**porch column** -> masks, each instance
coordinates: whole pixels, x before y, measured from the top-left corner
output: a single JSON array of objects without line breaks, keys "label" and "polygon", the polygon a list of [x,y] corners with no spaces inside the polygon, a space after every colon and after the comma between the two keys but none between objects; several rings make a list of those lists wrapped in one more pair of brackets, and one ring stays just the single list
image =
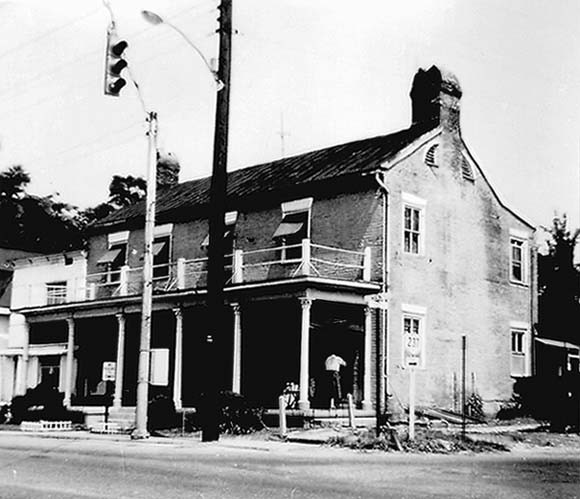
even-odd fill
[{"label": "porch column", "polygon": [[301,323],[301,337],[300,360],[300,375],[299,398],[298,405],[301,410],[307,410],[310,408],[309,393],[309,357],[310,325],[310,311],[312,303],[312,300],[308,298],[300,298],[302,312]]},{"label": "porch column", "polygon": [[66,357],[65,388],[64,405],[69,408],[71,404],[72,387],[73,383],[73,371],[74,349],[74,319],[70,317],[66,319],[68,329],[67,350]]},{"label": "porch column", "polygon": [[29,349],[29,331],[28,324],[25,324],[22,330],[23,334],[23,344],[22,355],[16,357],[16,372],[15,395],[24,395],[26,391],[28,382],[28,371]]},{"label": "porch column", "polygon": [[240,393],[241,387],[241,309],[239,303],[232,303],[231,305],[234,315],[234,324],[233,347],[233,365],[232,388],[233,393]]},{"label": "porch column", "polygon": [[114,408],[120,408],[122,405],[123,381],[124,365],[125,332],[125,323],[126,321],[124,313],[118,313],[116,316],[118,324],[117,350],[116,357],[116,363],[115,386],[113,404]]},{"label": "porch column", "polygon": [[174,308],[173,312],[175,316],[175,340],[174,363],[173,392],[173,399],[175,407],[178,410],[182,408],[182,375],[183,353],[183,316],[181,308]]},{"label": "porch column", "polygon": [[369,307],[365,307],[364,312],[365,317],[364,324],[364,355],[363,378],[363,395],[362,408],[365,410],[372,410],[371,393],[371,344],[372,322],[372,309]]}]

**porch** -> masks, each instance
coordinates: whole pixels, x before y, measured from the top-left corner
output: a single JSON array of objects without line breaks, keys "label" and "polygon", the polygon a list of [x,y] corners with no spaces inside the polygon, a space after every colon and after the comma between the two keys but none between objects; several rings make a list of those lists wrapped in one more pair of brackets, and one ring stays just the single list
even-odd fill
[{"label": "porch", "polygon": [[[369,246],[361,251],[334,247],[312,243],[309,239],[305,239],[299,244],[247,250],[238,249],[223,258],[226,271],[225,288],[249,284],[254,284],[308,277],[315,277],[334,281],[371,282],[371,250]],[[75,278],[53,283],[30,284],[18,290],[19,301],[13,305],[17,309],[61,305],[68,303],[99,301],[140,295],[143,287],[143,268],[124,266],[118,269],[89,274],[82,278]],[[153,269],[154,294],[177,293],[181,291],[204,291],[207,287],[207,258],[189,259],[182,258],[160,265],[155,265]]]}]

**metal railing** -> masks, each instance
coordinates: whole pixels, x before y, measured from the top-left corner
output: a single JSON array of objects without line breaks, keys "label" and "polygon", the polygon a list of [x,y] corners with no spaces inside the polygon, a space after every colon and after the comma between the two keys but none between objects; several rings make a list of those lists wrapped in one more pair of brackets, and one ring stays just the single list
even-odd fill
[{"label": "metal railing", "polygon": [[[311,276],[348,281],[371,281],[371,261],[370,248],[358,251],[311,243],[309,239],[303,239],[301,243],[246,251],[236,250],[233,254],[225,256],[225,286],[245,283],[289,279],[301,276]],[[66,285],[30,285],[25,293],[16,289],[17,307],[52,305],[77,301],[113,299],[118,297],[140,295],[143,288],[143,267],[132,268],[125,266],[111,271],[90,274],[83,278],[68,279]],[[155,294],[191,289],[203,289],[207,287],[207,258],[183,259],[153,267],[153,286]],[[42,286],[42,292],[35,288]]]}]

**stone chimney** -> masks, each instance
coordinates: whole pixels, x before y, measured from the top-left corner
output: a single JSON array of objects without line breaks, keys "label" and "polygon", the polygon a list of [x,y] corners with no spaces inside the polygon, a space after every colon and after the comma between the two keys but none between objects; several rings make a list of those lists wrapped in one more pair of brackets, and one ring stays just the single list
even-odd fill
[{"label": "stone chimney", "polygon": [[157,188],[167,188],[178,184],[179,180],[180,164],[176,157],[171,152],[167,153],[160,150],[157,155],[157,170],[156,172]]},{"label": "stone chimney", "polygon": [[428,124],[434,127],[441,125],[445,130],[459,132],[460,126],[460,100],[462,92],[459,82],[453,74],[441,70],[434,66],[427,70],[419,69],[414,78],[410,95],[412,102],[412,124]]}]

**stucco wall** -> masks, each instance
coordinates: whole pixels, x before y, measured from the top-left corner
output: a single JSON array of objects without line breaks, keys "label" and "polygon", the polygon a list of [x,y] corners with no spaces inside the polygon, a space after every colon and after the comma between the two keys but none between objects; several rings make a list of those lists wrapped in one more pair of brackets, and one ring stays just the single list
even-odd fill
[{"label": "stucco wall", "polygon": [[[510,374],[510,321],[530,322],[530,288],[509,283],[510,228],[525,231],[529,236],[531,245],[532,230],[507,210],[502,207],[477,168],[474,182],[464,179],[461,173],[462,154],[467,154],[458,136],[444,133],[401,162],[388,172],[386,179],[390,192],[390,239],[391,257],[389,318],[392,389],[401,401],[408,400],[408,370],[403,368],[402,309],[405,304],[425,307],[425,365],[417,373],[417,404],[452,408],[454,392],[454,375],[456,396],[461,378],[461,336],[467,335],[467,389],[479,393],[491,411],[496,402],[509,399],[512,386]],[[421,255],[403,253],[403,192],[425,199],[425,245]],[[425,151],[435,142],[439,143],[438,167],[427,167],[424,162]]]}]

